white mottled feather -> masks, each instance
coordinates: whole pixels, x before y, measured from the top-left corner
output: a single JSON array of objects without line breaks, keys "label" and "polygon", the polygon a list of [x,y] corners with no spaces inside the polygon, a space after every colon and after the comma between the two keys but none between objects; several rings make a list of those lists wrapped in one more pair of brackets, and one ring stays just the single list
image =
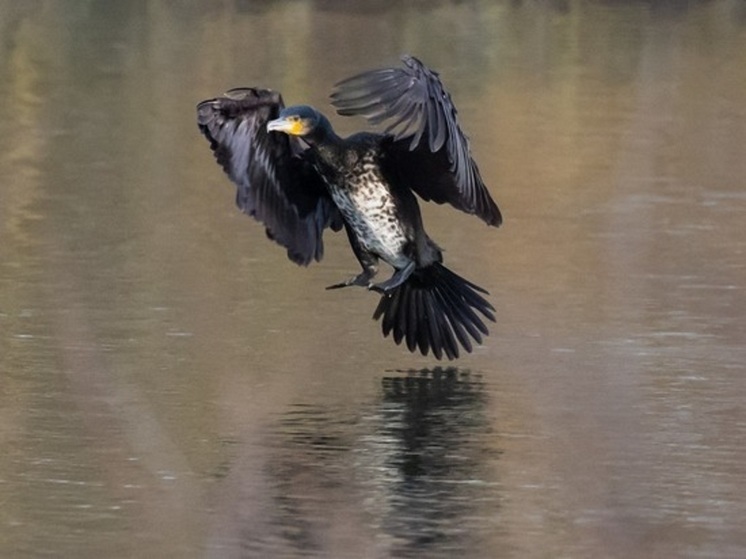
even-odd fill
[{"label": "white mottled feather", "polygon": [[379,167],[376,163],[374,154],[368,153],[353,168],[348,169],[342,179],[344,184],[328,184],[330,193],[334,202],[351,228],[362,247],[378,256],[393,267],[401,269],[407,266],[412,260],[405,254],[404,248],[408,241],[407,235],[402,223],[397,219],[394,199],[390,192],[388,184],[380,174]]}]

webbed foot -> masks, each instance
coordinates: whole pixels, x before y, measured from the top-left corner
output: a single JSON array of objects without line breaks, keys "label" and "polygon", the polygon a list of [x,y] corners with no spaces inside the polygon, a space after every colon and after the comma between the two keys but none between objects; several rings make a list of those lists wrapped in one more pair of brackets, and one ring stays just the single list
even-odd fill
[{"label": "webbed foot", "polygon": [[389,293],[389,292],[403,284],[411,275],[414,271],[416,266],[415,261],[411,261],[405,268],[399,269],[387,280],[376,284],[369,283],[368,289],[383,294]]},{"label": "webbed foot", "polygon": [[352,277],[347,280],[343,282],[331,285],[326,287],[327,290],[337,289],[352,286],[370,287],[373,274],[365,271],[360,274],[356,276]]}]

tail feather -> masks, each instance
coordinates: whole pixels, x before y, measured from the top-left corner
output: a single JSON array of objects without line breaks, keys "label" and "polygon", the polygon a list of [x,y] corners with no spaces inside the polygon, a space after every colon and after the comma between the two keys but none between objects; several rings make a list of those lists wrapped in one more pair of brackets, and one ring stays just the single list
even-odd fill
[{"label": "tail feather", "polygon": [[409,351],[414,352],[418,349],[425,356],[431,351],[438,360],[445,355],[449,360],[459,357],[460,349],[470,353],[473,349],[472,339],[478,344],[482,344],[482,337],[489,333],[482,317],[495,322],[494,307],[479,293],[487,295],[487,291],[454,273],[438,262],[428,267],[416,270],[406,282],[382,297],[373,315],[374,320],[381,319],[383,336],[387,337],[391,334],[397,345],[404,341]]},{"label": "tail feather", "polygon": [[[430,326],[432,322],[428,321],[427,323],[427,327],[419,328],[417,335],[417,345],[419,349],[423,354],[426,353],[429,347],[429,340],[432,335],[433,330]],[[421,292],[419,291],[414,293],[419,316],[425,316],[427,319],[428,313],[428,309],[426,301]]]},{"label": "tail feather", "polygon": [[401,290],[396,290],[388,296],[388,303],[385,309],[379,304],[379,306],[376,310],[373,317],[376,320],[380,318],[384,311],[388,310],[382,320],[382,330],[385,338],[394,328],[396,320],[398,316],[398,305],[401,293]]},{"label": "tail feather", "polygon": [[425,356],[428,352],[428,348],[432,348],[433,352],[437,359],[442,359],[442,350],[443,344],[440,323],[438,319],[438,315],[432,298],[420,290],[420,296],[423,301],[423,306],[426,311],[426,323],[427,328],[422,328],[425,340],[424,347],[420,346],[421,353]]},{"label": "tail feather", "polygon": [[406,342],[407,346],[410,352],[414,352],[417,348],[418,330],[418,326],[419,316],[421,316],[421,310],[418,306],[418,293],[414,292],[412,295],[412,300],[410,305],[406,309],[407,315]]},{"label": "tail feather", "polygon": [[[484,298],[474,291],[478,291],[485,294],[489,294],[486,290],[462,278],[449,270],[444,269],[450,273],[452,277],[449,277],[447,284],[450,290],[455,297],[463,296],[470,306],[463,308],[469,311],[478,319],[478,317],[471,310],[471,306],[476,309],[491,321],[495,322],[495,318],[492,312],[496,309]],[[472,289],[462,289],[461,282]],[[487,335],[486,327],[482,330]],[[484,326],[480,319],[478,322]]]},{"label": "tail feather", "polygon": [[[468,329],[471,336],[479,343],[481,343],[481,334],[488,335],[488,330],[486,326],[479,316],[468,305],[473,303],[467,301],[468,304],[463,304],[458,292],[455,293],[451,290],[441,294],[446,299],[445,304],[452,308],[454,313],[457,314],[458,320],[461,323]],[[494,321],[494,317],[490,318]]]},{"label": "tail feather", "polygon": [[[441,295],[441,303],[446,312],[449,321],[460,343],[467,352],[472,352],[472,347],[471,341],[467,333],[467,328],[462,324],[463,318],[456,309],[452,309],[442,298],[442,294],[436,293],[436,295]],[[482,341],[479,331],[474,329],[469,325],[470,329],[469,332],[474,339],[480,344]]]}]

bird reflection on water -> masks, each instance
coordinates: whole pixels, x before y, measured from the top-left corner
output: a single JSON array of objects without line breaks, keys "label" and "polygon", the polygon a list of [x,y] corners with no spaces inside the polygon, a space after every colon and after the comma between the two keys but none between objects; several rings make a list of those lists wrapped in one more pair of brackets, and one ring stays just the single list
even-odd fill
[{"label": "bird reflection on water", "polygon": [[[382,522],[382,529],[397,539],[397,556],[417,556],[425,550],[429,556],[446,555],[478,543],[473,537],[483,533],[494,520],[497,504],[494,481],[486,466],[488,460],[493,461],[499,451],[490,449],[487,439],[490,428],[485,415],[487,396],[480,375],[453,368],[410,371],[406,376],[391,376],[383,379],[383,395],[380,408],[379,438],[374,441],[375,453],[384,457],[386,475],[378,477],[376,491],[388,503]],[[467,517],[470,542],[463,541]]]},{"label": "bird reflection on water", "polygon": [[454,368],[437,368],[418,371],[407,371],[407,376],[390,376],[383,379],[383,395],[381,409],[383,424],[382,432],[399,439],[398,452],[391,457],[391,462],[406,479],[420,476],[432,476],[438,472],[458,470],[457,463],[460,457],[458,449],[461,436],[470,428],[484,427],[484,418],[481,412],[484,405],[485,395],[480,377]]},{"label": "bird reflection on water", "polygon": [[251,546],[257,553],[271,550],[303,556],[329,554],[328,542],[345,538],[336,533],[342,529],[351,540],[372,542],[385,556],[406,556],[450,557],[456,549],[479,548],[479,536],[495,529],[498,505],[497,485],[493,469],[497,453],[486,412],[488,396],[480,375],[454,368],[436,368],[414,371],[394,371],[384,377],[377,397],[370,405],[355,408],[310,406],[299,403],[283,414],[272,430],[271,457],[266,474],[272,488],[265,529],[251,534]]}]

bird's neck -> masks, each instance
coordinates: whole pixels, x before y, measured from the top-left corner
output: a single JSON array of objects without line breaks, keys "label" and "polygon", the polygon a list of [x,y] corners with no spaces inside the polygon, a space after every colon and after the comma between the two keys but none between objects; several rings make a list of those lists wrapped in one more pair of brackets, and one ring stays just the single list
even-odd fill
[{"label": "bird's neck", "polygon": [[312,135],[303,138],[314,150],[319,158],[328,164],[333,164],[343,157],[345,149],[344,140],[335,133],[331,126],[327,124],[327,126],[321,126],[316,129]]}]

